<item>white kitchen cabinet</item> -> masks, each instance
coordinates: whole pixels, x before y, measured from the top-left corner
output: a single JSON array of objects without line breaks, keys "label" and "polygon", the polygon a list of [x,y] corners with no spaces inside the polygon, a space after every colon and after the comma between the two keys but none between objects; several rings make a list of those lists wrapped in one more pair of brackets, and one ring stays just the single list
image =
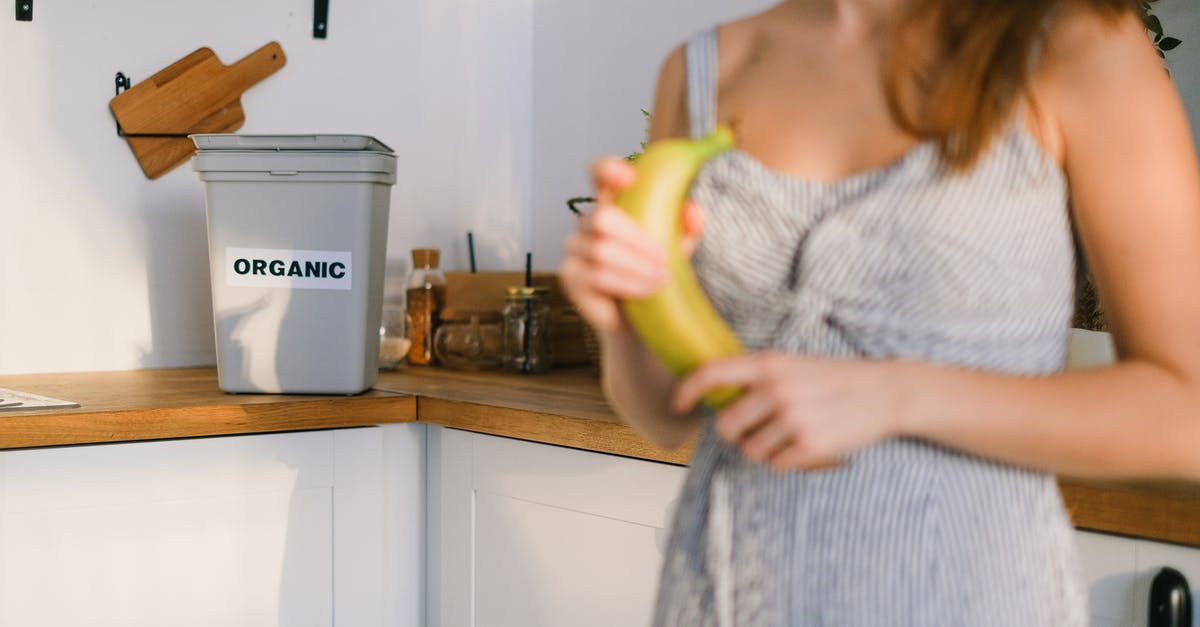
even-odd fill
[{"label": "white kitchen cabinet", "polygon": [[[1152,580],[1164,566],[1178,570],[1188,581],[1194,601],[1200,598],[1200,549],[1145,540],[1077,530],[1076,537],[1089,594],[1089,608],[1093,627],[1146,627],[1148,622],[1149,592]],[[1194,614],[1191,625],[1200,627],[1200,615]]]},{"label": "white kitchen cabinet", "polygon": [[422,424],[383,427],[10,451],[0,453],[0,625],[25,627],[76,626],[231,626],[422,625],[424,437]]},{"label": "white kitchen cabinet", "polygon": [[428,609],[430,627],[588,627],[649,625],[665,539],[665,527],[682,484],[685,469],[675,466],[430,426],[429,431]]}]

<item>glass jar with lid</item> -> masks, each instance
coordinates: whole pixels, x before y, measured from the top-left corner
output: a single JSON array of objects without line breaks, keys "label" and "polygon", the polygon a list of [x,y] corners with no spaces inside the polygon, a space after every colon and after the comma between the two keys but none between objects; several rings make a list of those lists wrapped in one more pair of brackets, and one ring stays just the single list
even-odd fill
[{"label": "glass jar with lid", "polygon": [[551,312],[548,300],[548,289],[541,287],[510,287],[507,291],[506,303],[503,314],[503,336],[504,364],[507,369],[524,374],[543,373],[552,367],[552,350],[550,334]]},{"label": "glass jar with lid", "polygon": [[483,370],[500,368],[503,356],[501,326],[502,314],[497,311],[475,311],[457,310],[446,308],[441,313],[441,321],[435,334],[434,351],[439,364],[444,367],[465,370]]},{"label": "glass jar with lid", "polygon": [[446,297],[446,283],[444,275],[439,268],[440,251],[435,248],[417,248],[412,251],[413,268],[406,283],[406,321],[410,343],[407,362],[417,365],[432,365],[436,359],[433,349],[434,335]]}]

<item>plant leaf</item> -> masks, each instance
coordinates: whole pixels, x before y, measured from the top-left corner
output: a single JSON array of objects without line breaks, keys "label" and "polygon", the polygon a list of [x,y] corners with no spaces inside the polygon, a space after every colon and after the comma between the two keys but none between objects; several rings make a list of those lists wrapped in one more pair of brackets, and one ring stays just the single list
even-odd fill
[{"label": "plant leaf", "polygon": [[1176,38],[1167,36],[1160,41],[1159,40],[1158,45],[1162,50],[1167,51],[1174,49],[1182,43],[1182,41]]},{"label": "plant leaf", "polygon": [[1159,37],[1163,36],[1163,28],[1160,20],[1156,15],[1148,14],[1142,19],[1147,29]]}]

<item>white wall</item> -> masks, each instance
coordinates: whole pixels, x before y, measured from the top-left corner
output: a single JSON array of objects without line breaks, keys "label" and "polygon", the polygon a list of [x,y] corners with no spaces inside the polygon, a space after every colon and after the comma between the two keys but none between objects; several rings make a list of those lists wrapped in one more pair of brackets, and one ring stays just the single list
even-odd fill
[{"label": "white wall", "polygon": [[[633,0],[544,0],[536,6],[534,36],[534,114],[533,227],[540,263],[557,265],[562,256],[562,241],[574,226],[574,217],[564,203],[567,198],[591,194],[589,165],[599,155],[627,155],[638,150],[645,136],[645,122],[641,110],[651,110],[654,86],[661,64],[669,52],[689,35],[712,24],[757,11],[775,4],[776,0],[727,1]],[[638,36],[617,36],[631,29]]]},{"label": "white wall", "polygon": [[[360,133],[376,135],[398,151],[399,175],[393,196],[388,264],[401,276],[412,246],[441,246],[445,268],[466,269],[465,232],[474,231],[480,269],[521,269],[525,250],[533,248],[537,269],[554,269],[568,224],[560,203],[546,201],[563,190],[581,192],[591,156],[637,142],[642,124],[637,109],[648,106],[650,85],[666,43],[719,16],[731,15],[728,2],[664,0],[647,10],[628,0],[620,5],[572,0],[332,1],[327,41],[312,39],[310,0],[110,1],[102,3],[38,2],[33,22],[16,22],[8,12],[0,20],[0,77],[6,88],[0,107],[0,373],[96,370],[214,363],[202,186],[187,164],[155,181],[145,180],[124,141],[117,137],[107,107],[117,70],[139,81],[197,48],[209,45],[227,65],[270,40],[279,40],[288,56],[288,66],[244,95],[245,133]],[[557,186],[549,193],[533,194],[535,154]],[[589,130],[534,143],[563,127]],[[577,102],[601,93],[594,109],[578,109]],[[542,223],[541,210],[552,209],[559,220]],[[689,18],[667,28],[673,13]],[[534,130],[535,112],[557,111],[543,116]]]},{"label": "white wall", "polygon": [[[526,250],[532,249],[536,269],[554,270],[573,221],[563,200],[589,191],[587,167],[600,154],[625,154],[638,148],[660,61],[673,45],[700,27],[766,7],[772,0],[610,0],[419,0],[332,2],[328,40],[311,38],[311,3],[307,0],[111,1],[102,3],[38,2],[33,23],[0,16],[0,78],[7,89],[0,103],[0,373],[94,370],[211,364],[214,360],[202,186],[187,164],[156,181],[145,180],[124,141],[116,136],[107,106],[118,69],[138,82],[200,46],[209,46],[228,64],[270,40],[279,40],[289,58],[287,66],[244,95],[245,133],[373,133],[398,151],[399,175],[393,195],[388,265],[401,278],[412,246],[442,247],[445,268],[466,269],[465,232],[474,231],[480,269],[520,270]],[[1171,54],[1171,64],[1194,121],[1200,119],[1200,13],[1195,0],[1162,0],[1156,9],[1184,45]]]},{"label": "white wall", "polygon": [[486,199],[488,228],[481,236],[480,259],[491,264],[523,247],[529,164],[529,5],[528,0],[431,2],[331,2],[329,39],[311,38],[311,2],[304,0],[211,0],[206,2],[113,0],[102,3],[37,2],[33,23],[0,18],[0,56],[11,61],[0,72],[6,88],[0,119],[0,372],[59,371],[209,364],[214,362],[202,186],[187,164],[155,181],[145,180],[107,112],[115,71],[122,70],[138,82],[200,46],[209,46],[228,64],[270,40],[279,40],[288,56],[288,66],[245,94],[246,133],[333,132],[374,134],[397,149],[400,172],[392,200],[391,246],[398,256],[419,243],[448,247],[451,237],[472,228],[483,232],[480,208]]}]

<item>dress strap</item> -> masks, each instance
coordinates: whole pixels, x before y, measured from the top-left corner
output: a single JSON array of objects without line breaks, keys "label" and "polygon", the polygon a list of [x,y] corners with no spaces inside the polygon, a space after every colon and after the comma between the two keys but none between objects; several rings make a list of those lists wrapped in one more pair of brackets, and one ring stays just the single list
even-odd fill
[{"label": "dress strap", "polygon": [[716,122],[717,72],[718,71],[717,50],[717,27],[713,26],[693,36],[686,41],[685,61],[687,76],[687,89],[689,125],[691,138],[700,138],[715,128]]}]

